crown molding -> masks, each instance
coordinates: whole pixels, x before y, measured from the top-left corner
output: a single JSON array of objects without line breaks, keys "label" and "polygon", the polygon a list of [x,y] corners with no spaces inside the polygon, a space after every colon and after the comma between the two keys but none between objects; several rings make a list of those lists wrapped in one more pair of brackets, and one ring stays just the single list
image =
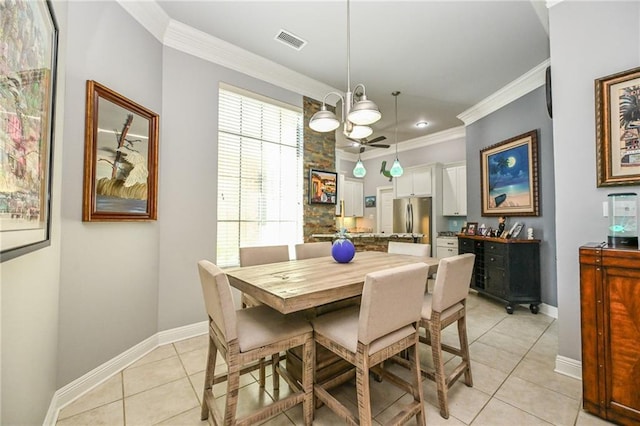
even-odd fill
[{"label": "crown molding", "polygon": [[125,0],[117,0],[119,4],[147,30],[166,46],[217,64],[305,96],[315,99],[322,99],[326,93],[339,90],[330,86],[296,72],[261,56],[257,55],[170,18],[155,1],[147,1],[133,2]]},{"label": "crown molding", "polygon": [[545,70],[550,64],[550,60],[547,59],[517,79],[509,83],[499,90],[457,116],[461,120],[467,125],[469,125],[486,116],[532,91],[545,84]]},{"label": "crown molding", "polygon": [[148,31],[159,41],[163,42],[165,32],[170,20],[169,16],[164,11],[155,1],[142,1],[116,0],[120,5],[126,11]]},{"label": "crown molding", "polygon": [[[463,138],[466,136],[466,131],[464,126],[457,126],[459,127],[451,128],[446,130],[416,138],[403,141],[398,145],[398,152],[403,152]],[[385,156],[388,156],[390,151],[382,149],[377,149],[368,151],[360,155],[363,160],[367,160]],[[350,153],[340,149],[340,159],[351,161],[357,161],[358,155],[357,153]],[[392,152],[395,153],[395,148]]]}]

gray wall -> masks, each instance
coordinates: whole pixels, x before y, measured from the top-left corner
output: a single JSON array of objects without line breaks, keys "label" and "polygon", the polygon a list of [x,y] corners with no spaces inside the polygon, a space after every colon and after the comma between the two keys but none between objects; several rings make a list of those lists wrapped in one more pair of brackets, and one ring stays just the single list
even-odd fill
[{"label": "gray wall", "polygon": [[[82,222],[85,89],[86,80],[94,80],[159,114],[161,122],[171,119],[162,114],[162,45],[135,21],[117,2],[68,2],[68,35],[64,151],[62,182],[64,193],[62,201],[62,242],[60,284],[60,318],[58,388],[66,384],[156,333],[158,312],[158,272],[159,228],[156,222],[135,223],[131,222]],[[163,156],[164,136],[160,133],[160,156]]]},{"label": "gray wall", "polygon": [[159,225],[160,229],[159,260],[158,331],[206,320],[196,263],[201,259],[216,260],[217,179],[218,84],[224,82],[302,108],[301,96],[220,66],[202,60],[170,48],[165,48],[163,56],[163,106],[164,118],[161,125],[163,144],[160,151],[160,170]]},{"label": "gray wall", "polygon": [[59,40],[56,111],[52,190],[52,209],[51,213],[52,229],[50,246],[2,263],[0,267],[1,380],[0,425],[29,425],[42,424],[52,397],[57,388],[56,377],[57,370],[58,324],[59,309],[58,304],[61,230],[60,226],[62,189],[61,180],[63,148],[63,133],[66,41],[67,3],[53,2],[54,10],[60,30]]},{"label": "gray wall", "polygon": [[538,129],[538,134],[540,217],[509,217],[508,223],[522,222],[526,228],[533,227],[535,239],[540,239],[541,294],[543,303],[557,307],[557,297],[555,249],[555,207],[552,121],[547,114],[545,92],[544,87],[540,87],[489,115],[466,127],[467,141],[467,216],[468,221],[482,223],[495,228],[498,222],[496,217],[481,217],[480,150],[487,147],[534,129]]},{"label": "gray wall", "polygon": [[588,241],[606,241],[608,221],[602,215],[602,202],[607,201],[607,194],[615,192],[639,192],[639,186],[596,188],[594,79],[637,67],[640,62],[640,42],[638,22],[640,15],[640,2],[570,2],[564,1],[550,8],[551,62],[553,91],[555,175],[558,297],[559,317],[559,355],[573,359],[581,359],[578,247]]}]

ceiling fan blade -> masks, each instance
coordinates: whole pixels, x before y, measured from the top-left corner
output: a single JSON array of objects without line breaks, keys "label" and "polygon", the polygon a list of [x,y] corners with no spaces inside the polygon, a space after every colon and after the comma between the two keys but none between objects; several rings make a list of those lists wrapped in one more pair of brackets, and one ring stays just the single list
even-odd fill
[{"label": "ceiling fan blade", "polygon": [[367,141],[367,144],[371,145],[372,144],[386,139],[386,137],[384,136],[380,136],[378,137],[377,137]]},{"label": "ceiling fan blade", "polygon": [[348,137],[344,137],[348,140],[356,143],[360,145],[364,144],[362,140],[355,139]]},{"label": "ceiling fan blade", "polygon": [[388,148],[391,146],[387,144],[374,144],[368,143],[367,145],[373,147],[384,148]]}]

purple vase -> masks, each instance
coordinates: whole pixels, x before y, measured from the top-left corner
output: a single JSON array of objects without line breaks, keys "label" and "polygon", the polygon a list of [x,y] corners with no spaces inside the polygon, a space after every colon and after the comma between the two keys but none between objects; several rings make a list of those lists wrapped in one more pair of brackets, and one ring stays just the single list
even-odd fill
[{"label": "purple vase", "polygon": [[353,258],[355,254],[355,248],[352,242],[345,238],[340,238],[333,242],[332,251],[332,257],[339,263],[349,263]]}]

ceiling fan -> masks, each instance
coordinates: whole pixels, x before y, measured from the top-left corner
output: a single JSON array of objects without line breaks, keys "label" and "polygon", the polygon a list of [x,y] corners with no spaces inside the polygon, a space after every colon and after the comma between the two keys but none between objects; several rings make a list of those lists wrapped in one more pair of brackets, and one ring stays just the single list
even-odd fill
[{"label": "ceiling fan", "polygon": [[347,139],[357,144],[360,148],[360,152],[363,153],[366,147],[389,148],[391,145],[378,143],[379,142],[384,140],[387,138],[384,136],[381,136],[368,140],[365,138],[360,140],[346,137]]}]

